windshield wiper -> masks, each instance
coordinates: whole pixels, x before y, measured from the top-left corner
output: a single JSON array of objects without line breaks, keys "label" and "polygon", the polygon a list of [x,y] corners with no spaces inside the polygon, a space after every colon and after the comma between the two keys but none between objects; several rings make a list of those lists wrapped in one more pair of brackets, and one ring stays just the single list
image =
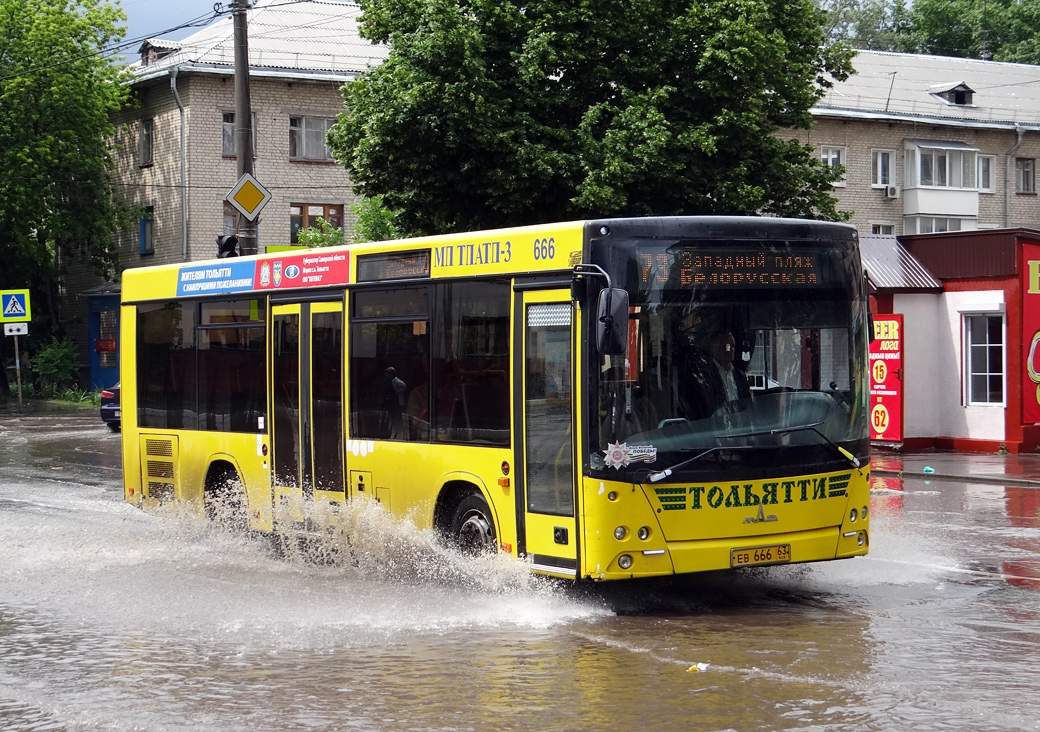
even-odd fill
[{"label": "windshield wiper", "polygon": [[673,471],[692,463],[714,452],[725,450],[727,451],[755,449],[755,446],[742,446],[730,447],[716,446],[707,449],[696,455],[661,471],[651,473],[649,476],[649,482],[658,482],[663,479],[672,475]]},{"label": "windshield wiper", "polygon": [[786,435],[790,433],[799,433],[810,432],[820,436],[822,440],[842,454],[842,458],[846,459],[857,469],[860,465],[859,458],[848,450],[832,440],[817,429],[823,421],[810,424],[800,424],[794,427],[780,427],[776,429],[764,429],[756,433],[741,433],[737,435],[720,435],[716,439],[726,439],[744,437],[759,437],[763,435]]},{"label": "windshield wiper", "polygon": [[[833,447],[856,468],[861,467],[861,462],[849,451],[836,443],[817,428],[824,422],[820,421],[812,424],[728,435],[716,435],[716,439],[733,439],[766,435],[775,435],[801,431],[812,431],[820,437],[829,445]],[[694,462],[716,451],[727,451],[757,449],[757,446],[737,446],[731,447],[715,446],[701,452],[693,457],[683,461],[661,471],[651,473],[649,477],[650,482],[658,482],[671,475],[676,470]]]},{"label": "windshield wiper", "polygon": [[820,437],[829,445],[833,447],[857,469],[861,467],[861,462],[848,450],[839,445],[816,427],[824,423],[822,421],[815,423],[792,427],[770,430],[770,434],[780,434],[801,431],[812,431]]}]

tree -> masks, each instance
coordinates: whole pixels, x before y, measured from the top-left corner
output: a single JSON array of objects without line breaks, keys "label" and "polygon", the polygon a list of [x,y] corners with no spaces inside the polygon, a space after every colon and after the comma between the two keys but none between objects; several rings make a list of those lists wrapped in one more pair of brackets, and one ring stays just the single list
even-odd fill
[{"label": "tree", "polygon": [[911,36],[912,20],[907,0],[816,0],[817,5],[826,12],[825,33],[831,41],[844,41],[856,49],[891,51],[914,51],[914,42]]},{"label": "tree", "polygon": [[100,274],[113,275],[118,263],[110,238],[118,227],[129,224],[128,209],[114,198],[110,177],[112,162],[108,145],[114,130],[108,116],[127,101],[126,70],[99,52],[122,36],[123,11],[104,0],[0,0],[0,170],[0,288],[30,288],[33,299],[34,331],[44,338],[47,330],[60,335],[55,305],[61,262],[76,259],[90,264]]},{"label": "tree", "polygon": [[835,173],[818,162],[812,148],[784,138],[783,129],[807,129],[812,123],[810,109],[834,79],[844,80],[851,71],[851,51],[841,44],[823,47],[822,15],[809,0],[706,0],[544,0],[526,3],[509,0],[361,0],[363,35],[391,46],[387,61],[344,87],[346,109],[328,136],[334,155],[348,168],[358,192],[367,197],[380,196],[402,233],[423,234],[585,217],[657,214],[776,214],[840,219],[830,185]]}]

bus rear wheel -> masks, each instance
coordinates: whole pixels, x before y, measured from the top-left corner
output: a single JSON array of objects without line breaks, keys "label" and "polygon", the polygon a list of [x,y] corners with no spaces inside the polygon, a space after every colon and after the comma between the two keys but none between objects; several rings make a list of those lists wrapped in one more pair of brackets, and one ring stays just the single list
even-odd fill
[{"label": "bus rear wheel", "polygon": [[497,549],[496,533],[488,504],[481,494],[469,493],[461,500],[455,510],[450,527],[450,537],[458,549],[466,555],[475,556],[492,553]]}]

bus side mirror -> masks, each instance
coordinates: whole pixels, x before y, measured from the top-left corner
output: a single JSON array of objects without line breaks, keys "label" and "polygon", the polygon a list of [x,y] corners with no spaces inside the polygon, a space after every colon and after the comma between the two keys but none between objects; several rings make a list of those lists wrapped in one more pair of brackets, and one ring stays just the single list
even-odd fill
[{"label": "bus side mirror", "polygon": [[626,290],[615,288],[606,288],[599,293],[597,312],[596,335],[596,342],[599,353],[603,355],[611,355],[622,354],[627,351],[628,333],[629,297]]}]

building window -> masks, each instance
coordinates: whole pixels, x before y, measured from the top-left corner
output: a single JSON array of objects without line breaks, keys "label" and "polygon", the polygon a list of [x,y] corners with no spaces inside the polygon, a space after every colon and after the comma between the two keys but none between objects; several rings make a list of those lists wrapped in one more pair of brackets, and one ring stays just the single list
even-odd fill
[{"label": "building window", "polygon": [[963,230],[962,219],[951,217],[917,216],[907,218],[905,222],[904,229],[904,234],[923,233],[932,233]]},{"label": "building window", "polygon": [[222,231],[223,235],[232,235],[237,234],[238,230],[240,213],[233,204],[226,200],[223,203],[223,218]]},{"label": "building window", "polygon": [[978,169],[977,180],[979,192],[994,193],[994,177],[996,160],[995,156],[985,155],[978,155]]},{"label": "building window", "polygon": [[[237,153],[236,126],[235,123],[236,115],[232,112],[224,112],[222,116],[222,155],[226,157],[235,157]],[[257,157],[256,133],[257,129],[257,119],[256,114],[254,111],[251,116],[252,128],[252,134],[251,138],[254,158]]]},{"label": "building window", "polygon": [[873,187],[885,187],[892,184],[893,178],[893,164],[895,152],[891,150],[872,150],[871,155],[871,183]]},{"label": "building window", "polygon": [[1015,162],[1016,184],[1016,193],[1035,193],[1034,159],[1017,158]]},{"label": "building window", "polygon": [[147,166],[153,164],[153,142],[154,122],[153,118],[140,120],[139,127],[138,147],[139,163],[141,167]]},{"label": "building window", "polygon": [[1003,315],[965,315],[965,356],[967,391],[967,400],[969,404],[1004,404],[1004,356]]},{"label": "building window", "polygon": [[139,220],[140,246],[140,254],[145,255],[154,254],[154,241],[153,237],[154,227],[154,206],[146,206],[142,216]]},{"label": "building window", "polygon": [[885,222],[870,222],[871,230],[871,235],[890,235],[894,234],[894,224]]},{"label": "building window", "polygon": [[973,106],[973,100],[974,90],[963,83],[959,83],[953,86],[945,86],[933,87],[930,93],[941,99],[949,105],[960,106]]},{"label": "building window", "polygon": [[[962,143],[934,141],[926,145],[920,144],[907,148],[905,159],[905,182],[907,187],[926,186],[931,187],[965,189],[976,189],[976,155],[978,151]],[[910,141],[920,143],[925,141]]]},{"label": "building window", "polygon": [[[824,165],[832,169],[845,166],[846,164],[846,148],[833,146],[821,146],[821,159]],[[841,179],[833,181],[832,185],[837,186],[845,186],[845,175],[843,170]]]},{"label": "building window", "polygon": [[289,117],[289,127],[290,159],[303,160],[333,161],[333,157],[326,143],[326,134],[335,122],[335,118],[307,117]]},{"label": "building window", "polygon": [[322,218],[333,228],[343,228],[342,208],[341,204],[322,204],[290,203],[290,244],[298,244],[298,231],[302,228],[319,227],[318,218]]},{"label": "building window", "polygon": [[974,188],[975,153],[971,151],[922,148],[919,152],[920,166],[920,185],[925,186],[960,188]]}]

